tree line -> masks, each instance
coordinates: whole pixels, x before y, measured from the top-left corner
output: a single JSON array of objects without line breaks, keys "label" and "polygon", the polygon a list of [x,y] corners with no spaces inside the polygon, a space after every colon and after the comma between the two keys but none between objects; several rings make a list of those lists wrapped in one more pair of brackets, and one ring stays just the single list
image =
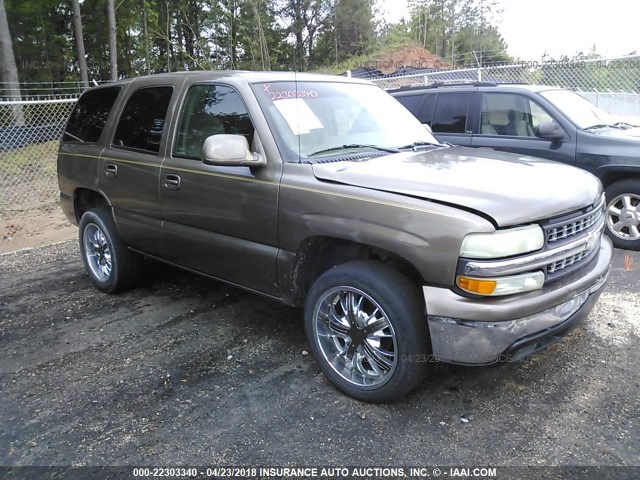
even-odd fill
[{"label": "tree line", "polygon": [[275,70],[316,70],[359,56],[365,56],[414,41],[440,56],[453,66],[464,62],[506,59],[506,45],[496,28],[499,17],[495,0],[410,0],[406,18],[395,24],[386,22],[379,13],[375,0],[86,0],[0,0],[0,64],[5,95],[19,96],[18,83],[46,82],[53,84],[79,80],[84,86],[90,82],[181,70],[226,69]]}]

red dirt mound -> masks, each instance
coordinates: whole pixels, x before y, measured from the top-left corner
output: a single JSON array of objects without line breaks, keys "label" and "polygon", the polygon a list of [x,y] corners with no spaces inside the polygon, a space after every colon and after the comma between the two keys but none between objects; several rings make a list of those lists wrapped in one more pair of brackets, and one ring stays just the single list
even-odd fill
[{"label": "red dirt mound", "polygon": [[366,65],[379,70],[386,74],[406,67],[419,68],[450,68],[449,64],[445,62],[439,57],[430,52],[417,43],[411,41],[408,45],[397,50],[380,56],[373,59],[372,65]]}]

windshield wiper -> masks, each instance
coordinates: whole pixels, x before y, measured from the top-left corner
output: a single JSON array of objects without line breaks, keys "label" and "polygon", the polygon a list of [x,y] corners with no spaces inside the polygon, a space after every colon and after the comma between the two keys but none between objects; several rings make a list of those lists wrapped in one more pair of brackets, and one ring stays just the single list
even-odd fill
[{"label": "windshield wiper", "polygon": [[584,128],[584,130],[590,130],[608,128],[624,128],[616,124],[610,125],[612,124],[597,124]]},{"label": "windshield wiper", "polygon": [[436,143],[422,141],[418,141],[410,144],[399,147],[396,147],[400,150],[409,149],[416,149],[417,147],[426,146],[441,147],[446,145],[442,144]]},{"label": "windshield wiper", "polygon": [[327,153],[340,150],[349,149],[360,148],[364,148],[391,153],[398,153],[400,150],[394,148],[390,148],[380,147],[375,145],[361,144],[347,144],[343,145],[320,150],[307,156],[310,157],[324,153]]}]

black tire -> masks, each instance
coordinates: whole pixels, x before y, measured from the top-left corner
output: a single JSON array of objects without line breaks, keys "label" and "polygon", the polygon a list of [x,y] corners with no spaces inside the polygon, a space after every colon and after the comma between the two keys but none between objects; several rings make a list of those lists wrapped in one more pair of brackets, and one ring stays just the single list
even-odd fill
[{"label": "black tire", "polygon": [[630,221],[636,224],[636,228],[640,229],[638,222],[640,219],[640,179],[626,179],[611,184],[605,189],[605,193],[607,205],[606,215],[607,219],[606,233],[612,241],[615,247],[628,250],[640,250],[640,238],[633,238],[634,234],[629,225],[623,227],[621,231],[617,233],[611,230],[612,224],[622,221],[622,218],[611,214],[610,209],[612,207],[618,208],[623,206],[622,201],[622,197],[627,196],[631,201],[634,208],[635,206],[635,212],[627,212],[635,216],[635,221],[631,216]]},{"label": "black tire", "polygon": [[[396,400],[408,394],[423,382],[431,366],[431,346],[423,300],[419,290],[407,277],[395,269],[375,261],[356,260],[339,265],[324,273],[314,282],[306,298],[304,317],[306,333],[311,351],[319,366],[330,381],[346,394],[360,400],[368,402],[387,402]],[[322,339],[317,333],[324,324],[330,329],[328,320],[316,322],[316,312],[322,311],[322,306],[333,304],[322,299],[338,294],[333,290],[347,287],[354,289],[367,295],[382,309],[381,315],[386,316],[392,328],[384,331],[395,335],[395,365],[386,376],[383,384],[365,386],[354,384],[334,369],[323,352],[327,351],[326,343],[322,347],[321,342],[336,342]],[[363,345],[367,341],[361,338],[350,343]],[[346,314],[343,318],[351,323],[351,332],[355,327]],[[371,366],[371,362],[363,360],[364,364]],[[362,324],[358,329],[362,332]]]},{"label": "black tire", "polygon": [[[109,208],[100,207],[89,210],[83,214],[79,224],[79,240],[82,259],[90,279],[95,286],[100,290],[107,293],[114,293],[133,286],[141,279],[143,268],[143,257],[137,253],[129,251],[119,237],[117,229]],[[104,254],[99,261],[95,253],[87,255],[87,243],[85,236],[95,239],[96,233],[102,241],[101,249],[108,253],[110,257],[110,270],[108,274],[101,269],[107,264]],[[100,234],[95,232],[102,232],[104,239]]]}]

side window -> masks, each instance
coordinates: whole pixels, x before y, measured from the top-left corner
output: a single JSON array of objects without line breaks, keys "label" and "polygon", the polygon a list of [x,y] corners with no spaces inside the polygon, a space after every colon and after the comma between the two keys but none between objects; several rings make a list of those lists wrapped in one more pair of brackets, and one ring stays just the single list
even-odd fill
[{"label": "side window", "polygon": [[88,91],[82,95],[76,104],[71,114],[65,131],[63,137],[63,142],[88,142],[90,143],[98,141],[112,107],[121,89],[121,86],[95,89]]},{"label": "side window", "polygon": [[165,123],[165,119],[173,90],[169,85],[161,87],[151,87],[143,88],[133,93],[129,99],[121,115],[113,142],[114,146],[138,150],[149,153],[158,153],[161,139]]},{"label": "side window", "polygon": [[254,128],[240,96],[235,90],[229,87],[220,85],[196,85],[191,87],[187,93],[180,119],[178,129],[176,145],[174,152],[176,156],[200,159],[202,147],[206,138],[215,134],[238,134],[246,137],[250,146],[253,141]]},{"label": "side window", "polygon": [[431,127],[434,133],[465,133],[465,129],[470,95],[469,93],[446,93],[437,95],[436,103]]},{"label": "side window", "polygon": [[529,101],[530,108],[531,114],[532,126],[534,130],[537,128],[540,123],[554,122],[553,118],[541,107],[533,101]]},{"label": "side window", "polygon": [[395,98],[412,113],[422,123],[431,125],[434,104],[435,102],[435,95],[420,93],[421,94],[399,96]]},{"label": "side window", "polygon": [[417,116],[419,113],[418,108],[422,102],[423,96],[422,94],[417,94],[413,95],[407,95],[399,96],[395,97],[399,102],[413,114]]},{"label": "side window", "polygon": [[481,134],[490,135],[499,135],[525,137],[535,137],[535,130],[541,122],[554,122],[550,115],[536,103],[528,98],[518,94],[486,93],[482,96],[481,116]]},{"label": "side window", "polygon": [[432,124],[434,109],[436,101],[436,95],[432,94],[428,94],[423,105],[421,109],[421,115],[419,118],[421,122],[427,124],[431,126]]}]

